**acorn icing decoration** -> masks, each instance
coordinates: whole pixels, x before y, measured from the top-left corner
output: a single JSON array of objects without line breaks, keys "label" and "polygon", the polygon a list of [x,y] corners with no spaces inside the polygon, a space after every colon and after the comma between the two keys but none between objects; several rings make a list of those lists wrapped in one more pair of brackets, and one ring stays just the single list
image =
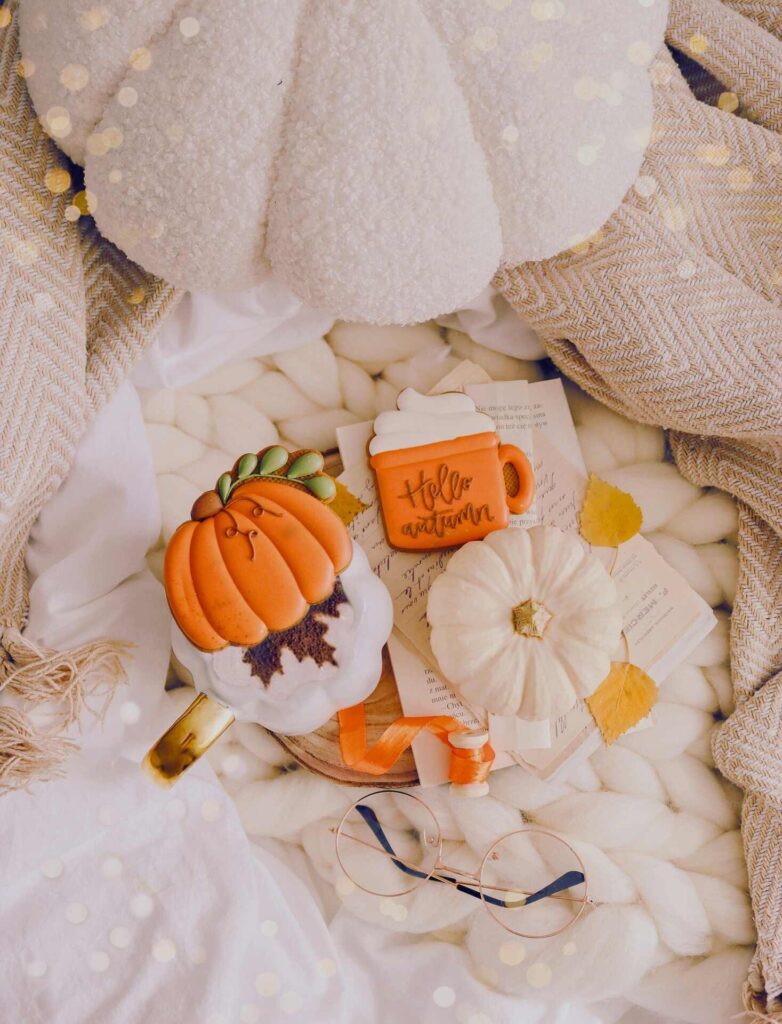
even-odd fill
[{"label": "acorn icing decoration", "polygon": [[323,454],[308,449],[290,453],[278,445],[239,457],[231,472],[222,473],[214,490],[203,493],[192,506],[191,519],[176,529],[166,552],[164,574],[167,597],[176,622],[189,641],[202,650],[211,653],[230,645],[249,647],[261,643],[269,633],[290,629],[305,617],[311,605],[321,604],[333,594],[338,576],[352,560],[352,543],[345,526],[327,506],[337,493],[333,479],[323,472]]}]

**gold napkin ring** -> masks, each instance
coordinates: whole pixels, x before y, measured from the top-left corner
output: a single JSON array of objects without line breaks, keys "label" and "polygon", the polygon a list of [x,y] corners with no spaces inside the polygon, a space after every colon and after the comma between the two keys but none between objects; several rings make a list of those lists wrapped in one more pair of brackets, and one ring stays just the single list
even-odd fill
[{"label": "gold napkin ring", "polygon": [[234,721],[235,716],[229,708],[203,694],[199,694],[183,713],[148,751],[142,762],[142,767],[158,785],[170,786],[213,744]]}]

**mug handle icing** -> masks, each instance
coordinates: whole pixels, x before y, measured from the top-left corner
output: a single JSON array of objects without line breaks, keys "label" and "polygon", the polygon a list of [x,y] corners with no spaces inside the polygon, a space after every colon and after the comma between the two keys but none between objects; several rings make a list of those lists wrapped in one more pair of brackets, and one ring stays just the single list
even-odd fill
[{"label": "mug handle icing", "polygon": [[502,465],[509,464],[516,470],[519,480],[519,488],[515,495],[506,495],[506,501],[509,511],[513,514],[521,514],[529,508],[533,500],[535,492],[535,480],[533,470],[527,457],[521,449],[512,444],[501,444],[498,450],[498,457]]},{"label": "mug handle icing", "polygon": [[156,783],[165,787],[172,785],[220,736],[234,722],[234,714],[228,707],[200,693],[180,716],[148,751],[142,762],[142,768]]}]

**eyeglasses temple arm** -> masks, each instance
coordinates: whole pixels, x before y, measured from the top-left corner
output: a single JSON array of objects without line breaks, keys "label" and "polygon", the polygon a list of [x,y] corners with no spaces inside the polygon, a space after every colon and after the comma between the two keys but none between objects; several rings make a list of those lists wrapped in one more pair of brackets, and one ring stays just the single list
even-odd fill
[{"label": "eyeglasses temple arm", "polygon": [[565,873],[541,889],[525,897],[522,901],[505,903],[508,906],[526,906],[536,902],[545,898],[551,897],[565,890],[585,882],[585,875],[580,871],[576,870],[572,870]]},{"label": "eyeglasses temple arm", "polygon": [[429,877],[428,873],[422,872],[408,865],[398,858],[381,825],[373,809],[365,805],[359,804],[355,808],[362,817],[385,852],[389,854],[395,866],[404,873],[418,878],[425,879]]}]

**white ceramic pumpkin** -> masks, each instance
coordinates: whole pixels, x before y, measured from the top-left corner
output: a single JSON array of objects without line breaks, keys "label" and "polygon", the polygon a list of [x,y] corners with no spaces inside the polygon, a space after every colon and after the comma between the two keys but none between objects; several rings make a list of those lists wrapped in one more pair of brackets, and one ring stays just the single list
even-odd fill
[{"label": "white ceramic pumpkin", "polygon": [[587,550],[578,538],[546,525],[526,530],[514,527],[492,533],[483,540],[466,544],[454,554],[429,593],[427,614],[431,627],[431,645],[442,671],[467,701],[498,714],[516,714],[525,719],[547,719],[571,709],[579,697],[589,696],[609,672],[611,658],[620,638],[622,623],[614,582],[598,558]]},{"label": "white ceramic pumpkin", "polygon": [[[339,710],[364,700],[374,689],[381,675],[383,647],[391,631],[393,619],[391,598],[386,587],[372,571],[363,549],[354,543],[352,561],[338,577],[347,600],[337,606],[334,614],[313,616],[325,629],[317,640],[329,644],[334,652],[319,664],[310,655],[299,661],[290,646],[280,650],[279,667],[265,683],[248,655],[249,648],[230,646],[213,653],[205,652],[192,645],[174,623],[172,632],[172,645],[175,657],[196,689],[229,706],[238,720],[260,724],[276,732],[297,735],[309,733],[323,724]],[[256,650],[276,641],[281,634],[272,634]]]},{"label": "white ceramic pumpkin", "polygon": [[549,257],[595,231],[607,219],[637,175],[653,110],[647,66],[662,42],[668,2],[527,0],[227,0],[21,0],[20,25],[27,84],[44,128],[72,159],[83,165],[98,228],[143,267],[184,288],[210,291],[248,287],[269,267],[304,300],[346,320],[382,322],[422,321],[465,305],[487,284],[499,265]]}]

